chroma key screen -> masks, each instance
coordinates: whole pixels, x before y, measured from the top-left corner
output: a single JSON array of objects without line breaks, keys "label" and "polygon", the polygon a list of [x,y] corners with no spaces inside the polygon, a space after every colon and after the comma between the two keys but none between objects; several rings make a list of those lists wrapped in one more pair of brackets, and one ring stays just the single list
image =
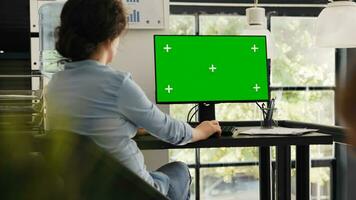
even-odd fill
[{"label": "chroma key screen", "polygon": [[269,83],[267,61],[266,37],[262,36],[192,36],[154,35],[155,57],[156,95],[156,103],[184,103],[215,102],[243,102],[268,101],[269,97]]}]

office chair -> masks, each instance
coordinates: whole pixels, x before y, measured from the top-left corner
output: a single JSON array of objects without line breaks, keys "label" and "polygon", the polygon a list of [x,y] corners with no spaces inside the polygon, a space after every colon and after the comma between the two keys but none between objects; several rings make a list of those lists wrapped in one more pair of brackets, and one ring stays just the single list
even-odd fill
[{"label": "office chair", "polygon": [[18,160],[14,159],[6,166],[0,166],[0,191],[4,191],[5,193],[0,194],[1,199],[43,199],[58,200],[56,199],[91,200],[122,199],[153,200],[167,199],[165,196],[126,167],[122,165],[106,152],[97,146],[89,137],[63,131],[51,131],[46,136],[36,137],[33,141],[33,147],[32,151],[38,153],[29,153],[30,148],[17,155]]},{"label": "office chair", "polygon": [[0,131],[0,199],[9,200],[25,199],[29,200],[48,199],[55,200],[64,199],[62,194],[64,193],[62,180],[50,167],[45,161],[43,156],[39,153],[34,153],[33,144],[33,136],[27,133],[16,133],[5,131]]}]

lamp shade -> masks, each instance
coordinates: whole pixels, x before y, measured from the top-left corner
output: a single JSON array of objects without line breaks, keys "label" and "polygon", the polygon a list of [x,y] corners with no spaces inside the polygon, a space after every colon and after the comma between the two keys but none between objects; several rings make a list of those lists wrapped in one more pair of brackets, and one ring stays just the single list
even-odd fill
[{"label": "lamp shade", "polygon": [[243,35],[260,36],[266,36],[267,46],[267,57],[268,59],[272,59],[274,54],[274,47],[273,42],[271,37],[271,33],[262,25],[250,25],[240,34]]},{"label": "lamp shade", "polygon": [[349,1],[335,1],[329,4],[320,14],[317,20],[316,29],[316,45],[320,47],[345,48],[356,48],[356,3]]},{"label": "lamp shade", "polygon": [[274,47],[270,32],[267,28],[267,21],[265,15],[265,10],[264,8],[256,7],[251,7],[253,8],[248,8],[246,11],[248,26],[241,34],[241,35],[262,36],[266,36],[267,44],[267,56],[269,59],[273,58],[274,52]]}]

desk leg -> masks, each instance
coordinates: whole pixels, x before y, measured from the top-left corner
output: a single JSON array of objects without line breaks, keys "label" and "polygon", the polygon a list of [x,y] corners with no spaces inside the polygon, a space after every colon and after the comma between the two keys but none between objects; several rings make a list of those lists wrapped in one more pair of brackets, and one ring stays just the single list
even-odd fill
[{"label": "desk leg", "polygon": [[196,198],[194,199],[199,200],[200,200],[200,150],[201,149],[197,148],[195,150],[195,159],[196,163],[195,172],[195,192]]},{"label": "desk leg", "polygon": [[259,167],[260,179],[259,183],[260,193],[260,200],[271,200],[271,171],[270,152],[270,147],[260,147],[259,150]]},{"label": "desk leg", "polygon": [[296,147],[296,196],[296,200],[309,200],[310,198],[310,149],[309,145],[300,145]]},{"label": "desk leg", "polygon": [[276,149],[276,157],[277,177],[276,187],[277,191],[277,200],[291,200],[291,157],[290,146],[286,145],[282,145],[284,146],[277,146]]}]

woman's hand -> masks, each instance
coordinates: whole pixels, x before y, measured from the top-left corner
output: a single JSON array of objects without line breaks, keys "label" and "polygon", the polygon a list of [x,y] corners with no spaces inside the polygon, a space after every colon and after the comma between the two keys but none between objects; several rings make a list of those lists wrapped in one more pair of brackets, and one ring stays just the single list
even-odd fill
[{"label": "woman's hand", "polygon": [[137,128],[137,136],[139,136],[148,135],[147,131],[143,128],[139,128],[138,130]]},{"label": "woman's hand", "polygon": [[218,122],[219,121],[213,120],[215,121],[205,121],[199,124],[193,131],[192,142],[194,142],[207,139],[208,138],[215,133],[218,133],[220,137],[221,133],[221,128]]}]

